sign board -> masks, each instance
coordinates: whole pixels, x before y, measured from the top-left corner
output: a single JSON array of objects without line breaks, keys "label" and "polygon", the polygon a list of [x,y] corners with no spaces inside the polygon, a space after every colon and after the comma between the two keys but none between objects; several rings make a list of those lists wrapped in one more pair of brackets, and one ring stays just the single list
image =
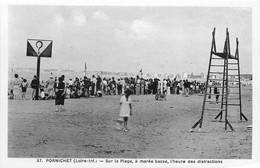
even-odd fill
[{"label": "sign board", "polygon": [[27,42],[27,51],[26,55],[28,56],[37,57],[51,57],[52,53],[52,40],[48,40],[34,39],[28,39]]}]

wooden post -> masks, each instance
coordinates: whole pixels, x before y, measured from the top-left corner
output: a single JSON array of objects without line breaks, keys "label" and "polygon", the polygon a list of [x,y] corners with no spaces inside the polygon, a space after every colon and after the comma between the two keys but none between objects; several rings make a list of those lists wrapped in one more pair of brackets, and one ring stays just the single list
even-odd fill
[{"label": "wooden post", "polygon": [[38,56],[37,59],[37,77],[39,82],[39,86],[37,87],[36,92],[35,99],[36,100],[40,99],[38,98],[39,96],[39,90],[40,88],[37,88],[40,87],[41,86],[40,77],[40,58],[42,57]]}]

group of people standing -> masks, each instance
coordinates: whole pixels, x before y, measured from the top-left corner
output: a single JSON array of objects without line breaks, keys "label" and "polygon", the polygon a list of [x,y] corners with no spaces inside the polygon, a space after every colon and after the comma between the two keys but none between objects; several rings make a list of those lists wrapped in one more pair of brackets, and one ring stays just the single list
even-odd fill
[{"label": "group of people standing", "polygon": [[80,78],[76,77],[75,80],[69,79],[66,84],[66,98],[72,98],[89,97],[94,96],[100,97],[104,94],[105,95],[119,95],[123,94],[126,89],[131,89],[134,95],[140,95],[155,94],[162,91],[165,94],[182,94],[187,95],[195,93],[202,93],[205,88],[205,84],[200,82],[195,81],[191,82],[187,80],[181,80],[177,81],[175,78],[174,80],[166,79],[160,80],[156,78],[145,79],[139,76],[133,77],[124,77],[126,78],[121,77],[117,79],[113,77],[110,78],[106,77],[101,78],[99,75],[92,75],[91,79],[87,77]]},{"label": "group of people standing", "polygon": [[[116,79],[113,77],[110,78],[106,77],[101,78],[100,75],[93,75],[90,77],[85,76],[82,78],[75,77],[74,81],[70,78],[66,82],[63,74],[63,81],[65,84],[65,98],[95,97],[100,97],[103,95],[119,95],[123,94],[126,89],[130,89],[134,95],[141,95],[156,94],[160,92],[167,95],[174,94],[179,94],[187,96],[194,93],[202,93],[205,89],[205,83],[195,81],[191,82],[187,80],[175,80],[177,79],[170,80],[169,78],[165,79],[152,78],[146,79],[138,76],[134,77],[121,77]],[[55,77],[55,78],[51,75],[49,79],[40,83],[36,75],[33,78],[30,84],[25,80],[27,79],[19,78],[18,74],[15,74],[10,95],[10,98],[13,94],[13,99],[17,99],[20,91],[18,90],[22,90],[22,99],[26,99],[26,91],[28,87],[32,87],[32,93],[31,98],[33,101],[36,97],[36,90],[39,89],[39,94],[38,96],[40,100],[53,99],[56,97],[56,90],[55,90],[58,86],[59,78]]]},{"label": "group of people standing", "polygon": [[20,94],[21,91],[21,96],[22,100],[25,100],[26,98],[26,93],[27,89],[29,86],[28,81],[27,83],[27,79],[21,78],[20,79],[18,74],[14,74],[14,77],[9,86],[10,86],[8,94],[9,98],[9,99],[13,99],[16,100],[20,98],[18,98]]},{"label": "group of people standing", "polygon": [[[27,89],[29,86],[32,90],[32,95],[31,99],[33,100],[37,99],[42,100],[51,98],[55,98],[56,111],[60,111],[64,110],[62,108],[64,104],[66,92],[66,85],[64,82],[65,77],[63,74],[62,76],[58,78],[58,81],[53,79],[53,76],[50,76],[50,79],[45,83],[47,84],[45,87],[41,85],[40,84],[38,77],[35,75],[32,80],[30,84],[26,81],[28,80],[21,77],[20,79],[18,74],[14,74],[14,77],[12,81],[11,80],[10,88],[8,93],[9,99],[13,99],[15,100],[19,99],[20,92],[22,93],[21,96],[22,100],[26,100],[26,95]],[[36,96],[37,90],[37,89],[40,90],[40,94]],[[44,90],[46,90],[46,94]]]}]

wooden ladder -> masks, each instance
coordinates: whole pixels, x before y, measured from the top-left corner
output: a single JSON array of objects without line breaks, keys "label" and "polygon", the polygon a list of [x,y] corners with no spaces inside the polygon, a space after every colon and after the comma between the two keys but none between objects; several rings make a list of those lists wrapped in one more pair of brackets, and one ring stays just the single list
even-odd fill
[{"label": "wooden ladder", "polygon": [[[224,113],[225,115],[225,132],[229,126],[232,132],[234,130],[227,118],[228,114],[228,106],[239,106],[240,116],[240,121],[244,118],[247,122],[247,119],[242,112],[241,99],[241,93],[240,70],[239,61],[238,38],[236,38],[236,49],[235,56],[231,55],[230,51],[230,47],[229,34],[228,29],[226,29],[226,38],[224,46],[223,52],[216,52],[215,33],[215,27],[212,33],[212,42],[209,62],[207,78],[206,83],[206,88],[204,94],[201,117],[191,128],[190,132],[193,132],[195,128],[199,125],[199,131],[201,131],[203,121],[204,111],[209,110],[219,111],[219,112],[215,119],[220,118],[221,121]],[[206,107],[206,104],[211,103],[218,103],[218,102],[210,100],[212,95],[219,95],[221,98],[220,107],[216,108],[210,108]],[[212,93],[212,89],[221,90],[221,93]],[[228,86],[232,82],[238,82],[238,85]],[[237,100],[239,101],[233,104],[232,100]],[[222,76],[221,78],[216,78],[217,75]],[[236,90],[239,92],[232,92]]]}]

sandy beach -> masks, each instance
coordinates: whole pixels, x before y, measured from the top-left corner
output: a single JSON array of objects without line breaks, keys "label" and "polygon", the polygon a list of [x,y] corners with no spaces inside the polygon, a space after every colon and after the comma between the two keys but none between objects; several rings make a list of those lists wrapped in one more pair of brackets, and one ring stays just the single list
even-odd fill
[{"label": "sandy beach", "polygon": [[[247,125],[252,125],[252,87],[242,87],[242,110],[249,121],[240,121],[237,107],[231,107],[229,111],[228,118],[236,132],[224,131],[224,122],[214,119],[218,112],[210,111],[205,112],[202,128],[202,132],[198,132],[198,126],[192,134],[189,130],[200,117],[203,99],[202,95],[196,94],[185,97],[181,95],[169,95],[166,101],[156,101],[153,95],[143,95],[141,96],[131,95],[133,100],[133,115],[129,120],[129,132],[117,131],[115,121],[118,117],[119,111],[119,102],[120,96],[104,96],[101,98],[92,98],[70,99],[65,99],[65,111],[59,112],[55,112],[54,100],[37,101],[27,100],[8,100],[8,157],[15,158],[34,158],[38,157],[45,158],[138,158],[167,158],[208,159],[252,159],[252,130],[248,130]],[[217,106],[214,103],[210,106]]]}]

